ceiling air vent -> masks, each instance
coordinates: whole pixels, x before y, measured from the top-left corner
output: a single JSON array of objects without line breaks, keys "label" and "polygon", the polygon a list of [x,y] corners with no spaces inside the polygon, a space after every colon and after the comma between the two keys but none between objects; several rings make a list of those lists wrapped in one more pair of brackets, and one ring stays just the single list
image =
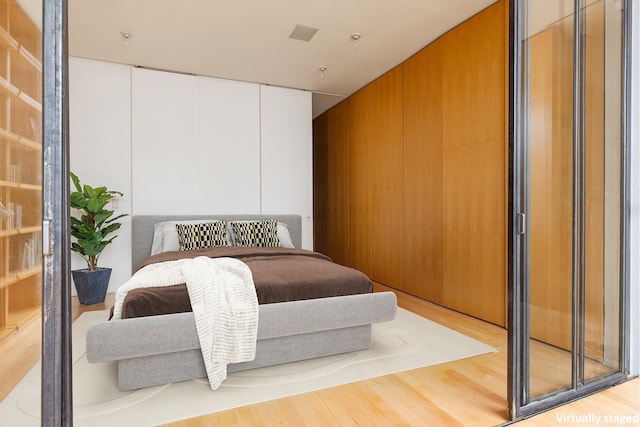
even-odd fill
[{"label": "ceiling air vent", "polygon": [[289,37],[290,38],[303,41],[310,41],[315,34],[318,30],[318,28],[299,24],[293,29]]}]

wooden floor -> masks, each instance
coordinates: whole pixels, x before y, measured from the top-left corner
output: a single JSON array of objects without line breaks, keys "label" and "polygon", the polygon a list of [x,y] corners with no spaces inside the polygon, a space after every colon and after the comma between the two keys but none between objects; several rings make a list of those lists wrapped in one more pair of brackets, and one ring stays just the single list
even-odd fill
[{"label": "wooden floor", "polygon": [[[463,426],[493,426],[507,422],[506,382],[507,333],[504,329],[441,307],[397,291],[399,306],[495,347],[497,352],[457,361],[385,376],[308,393],[167,424],[172,427],[229,426]],[[592,425],[581,421],[587,416],[601,416],[600,425],[605,425],[605,417],[628,417],[625,425],[637,425],[640,402],[640,379],[632,381],[519,423],[534,426],[555,426],[575,424]],[[36,321],[0,342],[0,400],[4,398],[40,358],[40,321]],[[101,310],[112,306],[112,294],[105,303],[87,307],[73,302],[73,319],[88,310]],[[389,290],[382,286],[377,286],[376,290]],[[608,425],[622,425],[619,421]]]},{"label": "wooden floor", "polygon": [[518,427],[549,427],[578,425],[587,426],[640,426],[640,379],[635,379],[620,385],[606,390],[528,419],[515,424]]},{"label": "wooden floor", "polygon": [[[239,408],[167,424],[161,427],[252,426],[494,426],[508,421],[506,396],[507,382],[507,333],[504,329],[396,291],[399,306],[495,347],[497,352],[457,361],[414,370]],[[519,423],[534,426],[555,426],[571,424],[571,414],[576,417],[587,413],[603,417],[613,415],[637,417],[640,405],[640,380],[636,380]],[[376,290],[391,290],[378,284]],[[626,425],[634,425],[627,420]]]},{"label": "wooden floor", "polygon": [[[0,401],[2,401],[8,394],[22,379],[40,359],[41,355],[41,318],[38,317],[19,330],[0,341]],[[107,294],[106,302],[89,306],[80,305],[76,297],[72,297],[72,320],[75,321],[84,311],[101,310],[110,308],[113,304],[115,294]]]}]

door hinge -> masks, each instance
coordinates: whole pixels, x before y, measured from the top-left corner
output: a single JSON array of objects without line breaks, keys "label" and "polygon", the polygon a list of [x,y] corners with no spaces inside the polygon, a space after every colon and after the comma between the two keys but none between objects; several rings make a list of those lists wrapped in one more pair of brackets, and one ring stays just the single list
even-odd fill
[{"label": "door hinge", "polygon": [[524,213],[519,213],[518,216],[518,233],[519,235],[523,235],[525,234],[526,224],[526,218]]}]

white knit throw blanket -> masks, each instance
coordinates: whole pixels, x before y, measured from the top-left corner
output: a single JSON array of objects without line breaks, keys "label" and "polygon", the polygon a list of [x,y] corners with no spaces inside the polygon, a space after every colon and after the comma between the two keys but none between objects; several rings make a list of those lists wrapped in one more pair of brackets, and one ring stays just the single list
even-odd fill
[{"label": "white knit throw blanket", "polygon": [[258,301],[250,269],[241,261],[231,258],[218,258],[199,257],[192,259],[184,259],[148,265],[137,272],[123,285],[117,289],[113,319],[121,319],[122,304],[129,290],[141,287],[169,286],[183,283],[187,285],[201,348],[211,389],[215,390],[227,376],[227,364],[249,361],[255,358],[258,318]]}]

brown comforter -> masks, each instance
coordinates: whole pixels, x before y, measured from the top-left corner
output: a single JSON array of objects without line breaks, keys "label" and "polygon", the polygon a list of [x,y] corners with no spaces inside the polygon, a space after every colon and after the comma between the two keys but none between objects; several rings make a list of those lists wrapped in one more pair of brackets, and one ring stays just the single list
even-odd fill
[{"label": "brown comforter", "polygon": [[[221,257],[233,257],[245,262],[251,269],[259,303],[263,304],[365,293],[372,293],[372,283],[367,276],[356,270],[334,263],[327,257],[319,253],[298,249],[242,247],[220,247],[184,252],[167,252],[148,257],[138,268],[154,263],[198,256]],[[186,284],[172,286],[136,289],[129,292],[123,304],[122,318],[138,317],[191,311]]]}]

